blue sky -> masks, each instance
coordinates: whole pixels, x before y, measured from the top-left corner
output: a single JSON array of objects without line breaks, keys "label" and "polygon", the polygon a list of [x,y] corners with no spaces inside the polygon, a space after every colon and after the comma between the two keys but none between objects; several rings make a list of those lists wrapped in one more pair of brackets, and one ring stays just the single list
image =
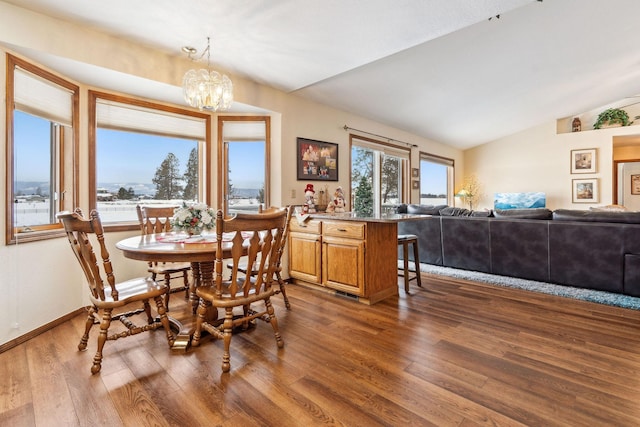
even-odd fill
[{"label": "blue sky", "polygon": [[442,194],[446,194],[447,190],[447,166],[442,165],[430,162],[422,161],[420,171],[420,177],[422,185],[421,193]]},{"label": "blue sky", "polygon": [[[177,156],[180,162],[181,171],[185,170],[189,154],[196,145],[196,141],[111,130],[99,129],[97,153],[100,162],[98,166],[98,183],[114,183],[129,182],[150,183],[158,167],[170,152]],[[15,129],[16,141],[28,141],[28,143],[16,145],[17,173],[16,179],[20,181],[49,181],[49,121],[16,111],[15,120]],[[251,144],[236,144],[234,148],[230,166],[233,181],[237,188],[246,188],[246,185],[254,185],[264,177],[264,159],[255,155],[256,150],[264,150],[264,146],[258,147]],[[213,173],[217,173],[214,164]]]},{"label": "blue sky", "polygon": [[[110,167],[101,167],[98,171],[98,182],[121,182],[125,176],[127,182],[150,183],[155,174],[156,170],[171,151],[180,161],[180,171],[185,172],[190,151],[198,145],[195,141],[126,132],[98,129],[98,156],[101,165],[114,165]],[[244,144],[233,144],[230,153],[230,168],[232,181],[237,188],[259,188],[264,180],[264,157],[255,154],[264,151],[264,144]],[[217,161],[213,167],[213,173],[216,173]]]}]

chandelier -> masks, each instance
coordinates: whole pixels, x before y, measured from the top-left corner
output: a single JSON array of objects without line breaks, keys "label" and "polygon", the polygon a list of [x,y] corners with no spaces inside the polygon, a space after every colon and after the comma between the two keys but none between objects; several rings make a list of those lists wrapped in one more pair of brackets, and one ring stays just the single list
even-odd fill
[{"label": "chandelier", "polygon": [[183,89],[185,101],[193,107],[197,107],[199,110],[220,111],[225,111],[229,109],[233,101],[233,85],[229,77],[211,69],[210,64],[210,38],[207,36],[207,46],[198,59],[191,56],[198,52],[195,48],[186,46],[182,48],[182,51],[188,54],[189,58],[195,61],[200,60],[207,54],[207,69],[190,70],[183,76]]}]

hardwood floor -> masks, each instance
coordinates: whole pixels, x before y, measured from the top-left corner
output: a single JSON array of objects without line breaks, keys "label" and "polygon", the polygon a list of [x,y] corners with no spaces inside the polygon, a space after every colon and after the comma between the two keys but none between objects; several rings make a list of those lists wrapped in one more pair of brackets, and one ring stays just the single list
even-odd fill
[{"label": "hardwood floor", "polygon": [[[234,336],[231,346],[231,373],[221,374],[221,342],[209,341],[184,353],[169,351],[162,330],[106,343],[102,372],[92,377],[90,367],[96,344],[93,334],[87,352],[76,351],[85,316],[78,316],[0,355],[0,425],[23,426],[166,426],[298,426],[323,425],[372,426],[420,425],[425,426],[627,426],[640,425],[640,312],[523,291],[423,275],[423,289],[411,285],[412,295],[401,294],[372,306],[292,285],[286,289],[293,308],[287,312],[279,295],[274,298],[285,347],[278,351],[270,326],[260,322],[255,330]],[[171,300],[172,308],[182,300],[176,294]]]}]

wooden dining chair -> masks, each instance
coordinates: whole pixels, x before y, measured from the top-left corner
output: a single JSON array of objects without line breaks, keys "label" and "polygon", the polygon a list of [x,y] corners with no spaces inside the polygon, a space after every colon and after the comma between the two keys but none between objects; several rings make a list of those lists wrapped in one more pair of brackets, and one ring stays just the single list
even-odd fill
[{"label": "wooden dining chair", "polygon": [[[160,284],[149,278],[136,278],[117,283],[114,275],[109,253],[105,244],[103,227],[97,210],[91,210],[88,220],[82,216],[82,212],[79,208],[72,212],[61,212],[56,216],[62,223],[73,251],[82,268],[90,289],[89,297],[91,302],[85,326],[85,331],[78,346],[79,351],[86,350],[91,328],[96,323],[100,323],[100,330],[97,340],[97,349],[91,370],[92,375],[98,373],[101,369],[105,342],[164,327],[170,348],[175,340],[171,330],[163,299],[167,289],[165,284]],[[133,316],[145,312],[147,324],[139,326],[133,323]],[[159,321],[155,320],[151,313],[149,299],[155,300]],[[99,266],[91,240],[96,240],[103,266]],[[110,328],[113,321],[120,321],[124,327],[110,334]],[[140,304],[142,308],[121,312],[135,304]]]},{"label": "wooden dining chair", "polygon": [[[289,208],[286,222],[282,237],[283,242],[278,253],[278,258],[277,267],[275,272],[277,281],[279,286],[279,289],[275,291],[275,294],[282,294],[286,308],[290,311],[291,306],[286,293],[286,282],[282,277],[282,273],[281,260],[288,240],[289,224],[292,214],[293,209]],[[275,212],[281,208],[276,207],[271,207],[264,209],[259,204],[258,214]],[[237,268],[238,271],[246,275],[249,270],[246,262],[241,262]],[[251,272],[252,275],[258,274],[255,268]],[[234,268],[232,264],[226,265],[229,269]]]},{"label": "wooden dining chair", "polygon": [[[158,275],[162,276],[167,287],[167,292],[165,296],[165,305],[168,312],[169,310],[169,304],[170,294],[176,292],[185,291],[185,299],[189,298],[189,279],[190,263],[162,262],[148,262],[148,270],[151,274],[151,277],[154,281]],[[168,232],[172,230],[171,219],[177,206],[147,206],[137,205],[136,207],[140,228],[143,235],[157,233]],[[171,280],[182,278],[182,286],[171,289]]]},{"label": "wooden dining chair", "polygon": [[[239,213],[229,219],[225,219],[221,210],[217,212],[216,219],[217,246],[214,267],[214,285],[209,287],[200,287],[195,290],[200,299],[192,342],[192,346],[198,346],[203,330],[215,337],[224,341],[222,372],[230,371],[230,342],[235,329],[246,329],[252,320],[259,319],[271,324],[278,348],[282,348],[284,343],[280,334],[274,309],[270,298],[275,292],[273,284],[278,264],[278,254],[282,245],[284,230],[289,213],[289,208],[283,208],[269,213],[255,214]],[[228,246],[232,266],[229,277],[223,277],[223,244]],[[255,265],[256,274],[244,275],[237,270],[246,255],[246,265]],[[217,317],[208,311],[220,309],[224,311],[224,318],[219,320],[206,320]],[[223,241],[223,233],[227,236],[232,236]],[[243,311],[234,313],[235,308]]]}]

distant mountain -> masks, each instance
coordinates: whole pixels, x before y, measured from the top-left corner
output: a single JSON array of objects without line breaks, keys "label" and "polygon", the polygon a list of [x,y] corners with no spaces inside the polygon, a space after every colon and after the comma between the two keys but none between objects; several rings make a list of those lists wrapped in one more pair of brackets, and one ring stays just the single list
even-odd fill
[{"label": "distant mountain", "polygon": [[234,192],[237,198],[254,198],[258,197],[259,189],[236,188],[235,189],[234,187]]},{"label": "distant mountain", "polygon": [[48,181],[16,181],[14,190],[17,195],[30,195],[37,194],[48,195],[49,183]]}]

